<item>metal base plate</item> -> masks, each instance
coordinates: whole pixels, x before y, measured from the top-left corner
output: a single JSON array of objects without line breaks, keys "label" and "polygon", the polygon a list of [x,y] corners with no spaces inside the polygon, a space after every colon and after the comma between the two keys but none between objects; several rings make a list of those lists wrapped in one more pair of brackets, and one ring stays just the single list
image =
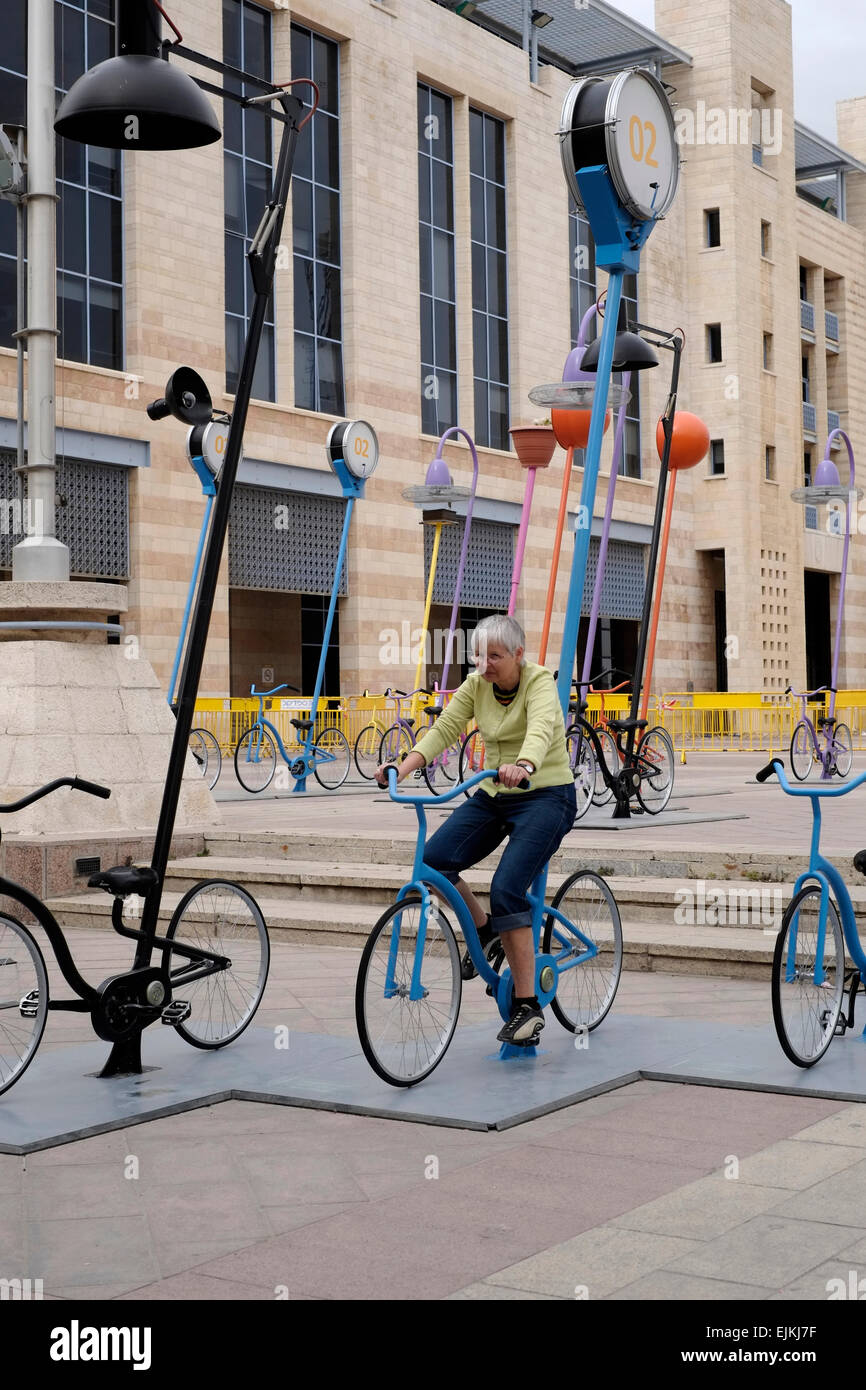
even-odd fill
[{"label": "metal base plate", "polygon": [[101,1079],[96,1074],[105,1062],[106,1044],[96,1043],[42,1052],[16,1087],[0,1097],[0,1152],[21,1154],[234,1098],[484,1130],[503,1129],[643,1078],[866,1102],[866,1049],[858,1030],[836,1040],[816,1067],[802,1071],[786,1061],[770,1024],[757,1028],[693,1020],[652,1018],[614,1013],[593,1033],[576,1037],[565,1032],[550,1014],[532,1065],[503,1060],[491,1049],[499,1023],[492,1010],[489,1023],[459,1029],[443,1062],[427,1080],[409,1089],[389,1087],[371,1071],[355,1038],[292,1032],[287,1050],[277,1049],[272,1030],[251,1027],[235,1044],[217,1052],[195,1051],[168,1029],[149,1029],[142,1040],[146,1071],[142,1076]]}]

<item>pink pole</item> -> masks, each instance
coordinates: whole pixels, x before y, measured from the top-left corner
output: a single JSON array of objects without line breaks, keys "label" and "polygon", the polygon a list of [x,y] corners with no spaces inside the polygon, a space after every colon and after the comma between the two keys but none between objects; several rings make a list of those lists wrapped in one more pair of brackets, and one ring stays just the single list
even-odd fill
[{"label": "pink pole", "polygon": [[526,483],[511,585],[511,590],[507,616],[513,616],[522,569],[530,513],[537,469],[531,467],[528,471]]}]

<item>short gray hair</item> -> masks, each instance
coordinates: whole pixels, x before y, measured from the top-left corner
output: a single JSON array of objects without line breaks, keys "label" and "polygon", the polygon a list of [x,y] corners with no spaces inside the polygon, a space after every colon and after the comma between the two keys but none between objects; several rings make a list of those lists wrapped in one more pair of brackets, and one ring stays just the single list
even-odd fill
[{"label": "short gray hair", "polygon": [[[525,633],[521,626],[513,617],[502,615],[492,615],[481,620],[471,634],[470,645],[473,656],[477,656],[479,647],[491,642],[500,643],[512,655],[521,647],[525,650],[526,640]],[[525,653],[520,662],[521,667],[526,664]]]}]

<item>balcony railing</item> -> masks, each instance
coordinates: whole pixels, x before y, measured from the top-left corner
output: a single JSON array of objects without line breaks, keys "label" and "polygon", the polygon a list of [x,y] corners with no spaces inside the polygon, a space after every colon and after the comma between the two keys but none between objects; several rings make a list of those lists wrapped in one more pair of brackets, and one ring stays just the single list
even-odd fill
[{"label": "balcony railing", "polygon": [[761,145],[752,145],[752,160],[753,164],[759,167],[763,165],[763,150]]},{"label": "balcony railing", "polygon": [[814,333],[815,327],[814,306],[807,301],[800,300],[801,320],[801,329]]},{"label": "balcony railing", "polygon": [[828,410],[827,415],[827,424],[828,432],[839,429],[841,424],[840,420],[840,416],[838,412]]},{"label": "balcony railing", "polygon": [[832,344],[838,346],[839,340],[839,320],[838,315],[829,311],[825,311],[825,336],[827,341]]},{"label": "balcony railing", "polygon": [[805,431],[815,434],[817,430],[817,414],[815,406],[807,402],[803,402],[802,406],[803,414],[803,427]]},{"label": "balcony railing", "polygon": [[812,531],[818,531],[818,508],[814,506],[808,505],[804,508],[805,518],[805,529]]}]

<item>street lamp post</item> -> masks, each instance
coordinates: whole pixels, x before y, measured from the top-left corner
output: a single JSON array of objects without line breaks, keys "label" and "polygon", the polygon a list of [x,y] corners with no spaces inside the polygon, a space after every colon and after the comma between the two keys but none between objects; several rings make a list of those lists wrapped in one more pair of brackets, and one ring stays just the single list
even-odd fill
[{"label": "street lamp post", "polygon": [[56,450],[55,435],[56,293],[56,197],[54,114],[54,0],[28,0],[27,179],[28,260],[27,265],[27,325],[18,324],[28,355],[28,435],[26,472],[29,512],[35,529],[12,549],[13,581],[64,582],[70,578],[69,549],[55,537]]}]

